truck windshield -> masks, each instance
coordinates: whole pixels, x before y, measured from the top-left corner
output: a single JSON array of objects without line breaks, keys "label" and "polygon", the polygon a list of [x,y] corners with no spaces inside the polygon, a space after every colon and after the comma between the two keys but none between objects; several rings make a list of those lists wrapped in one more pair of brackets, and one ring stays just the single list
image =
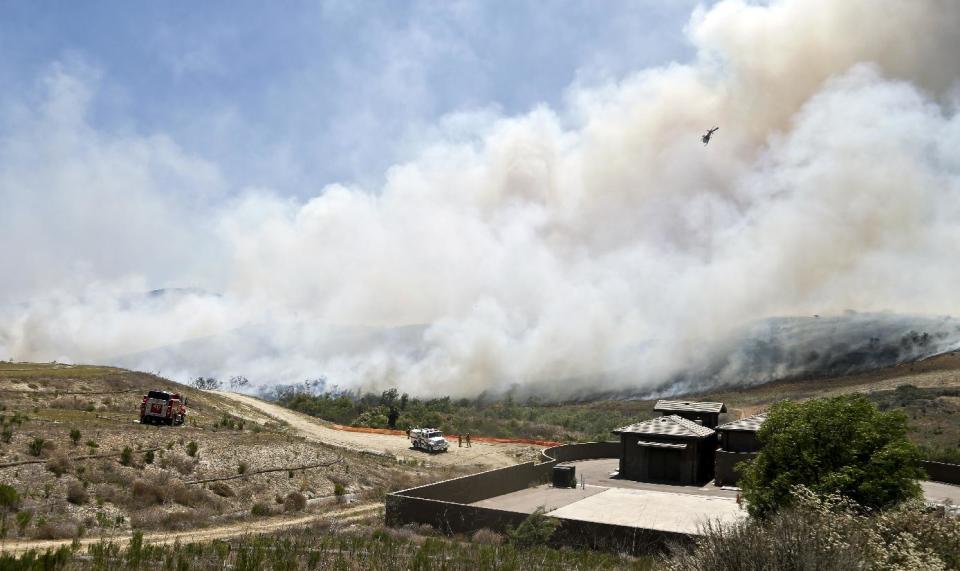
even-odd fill
[{"label": "truck windshield", "polygon": [[163,400],[165,401],[170,399],[169,393],[162,392],[158,391],[149,391],[148,398],[153,399]]},{"label": "truck windshield", "polygon": [[426,437],[429,438],[436,438],[441,437],[443,436],[441,432],[439,431],[435,431],[433,432],[427,433]]}]

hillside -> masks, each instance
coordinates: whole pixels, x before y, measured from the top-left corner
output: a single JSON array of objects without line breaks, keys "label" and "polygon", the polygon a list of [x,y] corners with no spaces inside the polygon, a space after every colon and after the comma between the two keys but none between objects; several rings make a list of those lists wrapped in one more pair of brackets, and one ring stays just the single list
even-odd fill
[{"label": "hillside", "polygon": [[[9,522],[7,549],[13,547],[9,540],[40,540],[128,533],[135,529],[159,531],[245,524],[251,521],[319,517],[348,501],[376,509],[385,491],[460,473],[464,468],[402,464],[386,454],[375,455],[327,445],[302,436],[283,422],[221,395],[190,388],[153,375],[108,367],[53,364],[0,363],[0,483],[14,487],[20,499]],[[137,422],[142,394],[156,387],[185,394],[188,406],[187,423],[182,426],[142,426]]]}]

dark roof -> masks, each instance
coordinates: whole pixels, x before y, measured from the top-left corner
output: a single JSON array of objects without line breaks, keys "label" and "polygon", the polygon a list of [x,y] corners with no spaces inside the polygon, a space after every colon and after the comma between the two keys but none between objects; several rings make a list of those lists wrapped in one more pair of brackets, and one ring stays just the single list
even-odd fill
[{"label": "dark roof", "polygon": [[614,434],[628,433],[702,438],[714,434],[713,430],[676,415],[670,415],[656,418],[626,426],[613,431]]},{"label": "dark roof", "polygon": [[757,432],[767,417],[767,413],[763,412],[758,414],[723,424],[717,427],[717,430],[738,431],[742,431]]},{"label": "dark roof", "polygon": [[688,412],[711,413],[722,413],[726,412],[726,408],[724,404],[719,402],[672,401],[664,400],[658,400],[653,411],[662,412]]}]

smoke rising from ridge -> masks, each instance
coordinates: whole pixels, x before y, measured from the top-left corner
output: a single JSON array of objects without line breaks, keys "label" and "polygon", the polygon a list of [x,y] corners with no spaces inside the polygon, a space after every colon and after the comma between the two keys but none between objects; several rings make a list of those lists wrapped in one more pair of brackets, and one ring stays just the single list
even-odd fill
[{"label": "smoke rising from ridge", "polygon": [[[547,387],[557,396],[595,390],[664,390],[676,378],[686,387],[768,380],[773,373],[802,371],[803,359],[746,367],[704,365],[705,355],[738,353],[728,342],[773,316],[837,314],[846,309],[888,313],[881,328],[893,343],[942,314],[957,314],[960,265],[953,263],[960,238],[960,87],[960,5],[946,0],[785,0],[764,5],[728,0],[694,12],[687,31],[698,52],[694,62],[647,69],[603,87],[571,86],[565,109],[538,108],[518,117],[464,112],[446,117],[415,160],[391,167],[380,190],[329,185],[304,204],[281,198],[266,189],[247,189],[240,198],[225,198],[217,166],[187,155],[166,137],[105,136],[83,119],[95,80],[54,67],[48,76],[44,104],[19,112],[9,133],[0,138],[0,253],[9,271],[0,292],[11,303],[0,308],[0,358],[113,362],[178,376],[244,374],[256,382],[289,382],[322,375],[342,387],[399,387],[411,393],[469,395],[513,386]],[[953,322],[938,322],[939,339],[920,353],[955,347],[960,337]],[[181,283],[220,294],[184,291],[141,297],[128,293],[154,289],[157,283]],[[855,345],[874,336],[872,327],[848,329],[842,342]],[[721,128],[708,148],[699,143],[700,132],[718,123]],[[814,353],[817,335],[804,335],[803,354]]]}]

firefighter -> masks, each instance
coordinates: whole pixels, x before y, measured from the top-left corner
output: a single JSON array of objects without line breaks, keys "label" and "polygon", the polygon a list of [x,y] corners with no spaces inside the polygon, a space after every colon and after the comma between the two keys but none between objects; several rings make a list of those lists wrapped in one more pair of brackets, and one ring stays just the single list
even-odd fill
[{"label": "firefighter", "polygon": [[462,435],[458,434],[458,448],[462,447],[463,443],[463,439]]},{"label": "firefighter", "polygon": [[466,445],[468,448],[472,447],[471,444],[471,437],[470,433],[467,433],[466,436]]}]

